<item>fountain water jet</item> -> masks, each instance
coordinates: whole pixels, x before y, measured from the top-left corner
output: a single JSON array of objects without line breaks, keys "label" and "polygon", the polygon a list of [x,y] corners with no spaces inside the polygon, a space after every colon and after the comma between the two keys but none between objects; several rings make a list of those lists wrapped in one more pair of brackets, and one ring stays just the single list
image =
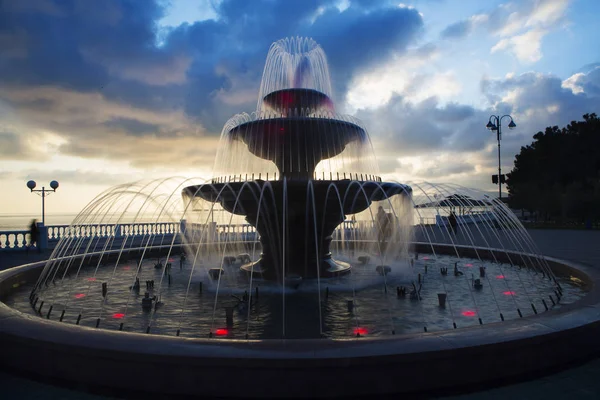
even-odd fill
[{"label": "fountain water jet", "polygon": [[[333,232],[348,216],[362,212],[374,201],[381,201],[396,195],[410,197],[411,187],[395,183],[380,183],[371,144],[366,130],[350,117],[337,115],[330,97],[331,87],[326,58],[323,51],[312,39],[292,38],[278,41],[271,46],[263,75],[256,114],[252,118],[245,114],[233,117],[224,127],[215,167],[216,173],[226,177],[225,182],[217,176],[210,186],[190,186],[184,190],[184,197],[198,196],[212,202],[217,202],[228,212],[245,216],[246,221],[255,227],[260,237],[262,252],[260,260],[243,265],[241,269],[269,280],[285,281],[287,274],[304,278],[330,277],[350,272],[351,264],[331,258],[330,246]],[[321,163],[321,174],[316,172]],[[266,189],[269,195],[262,197]],[[331,195],[332,186],[336,195]]]}]

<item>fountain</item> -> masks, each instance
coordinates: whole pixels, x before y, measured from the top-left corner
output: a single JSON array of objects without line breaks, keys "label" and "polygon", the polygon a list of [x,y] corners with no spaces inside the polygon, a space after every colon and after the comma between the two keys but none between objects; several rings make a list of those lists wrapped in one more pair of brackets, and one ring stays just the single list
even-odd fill
[{"label": "fountain", "polygon": [[[188,197],[198,196],[209,201],[218,202],[228,212],[245,216],[246,221],[255,227],[260,237],[262,252],[260,260],[243,265],[241,269],[270,280],[284,280],[286,274],[303,278],[330,277],[349,272],[351,264],[333,259],[329,250],[333,232],[348,216],[362,212],[374,201],[381,201],[395,195],[410,196],[411,188],[397,183],[380,183],[373,160],[371,144],[364,128],[347,116],[336,115],[330,92],[330,80],[325,56],[321,48],[311,39],[291,38],[274,43],[269,52],[262,80],[257,110],[253,116],[239,115],[232,118],[223,129],[215,170],[223,173],[222,184],[217,177],[211,185],[192,186],[185,188],[184,195]],[[270,195],[257,202],[266,188]],[[316,170],[320,164],[324,164],[319,175]],[[253,159],[249,169],[247,158]],[[356,161],[356,165],[349,165],[351,161]]]},{"label": "fountain", "polygon": [[[376,394],[408,393],[459,386],[523,374],[576,359],[579,355],[561,342],[595,347],[596,325],[600,291],[594,289],[597,272],[540,255],[526,230],[503,203],[480,192],[454,185],[382,182],[368,133],[357,119],[336,113],[325,54],[312,39],[292,38],[274,42],[268,53],[255,113],[234,115],[223,127],[212,179],[165,178],[116,186],[99,195],[65,229],[49,260],[0,272],[0,348],[11,367],[44,375],[137,391],[182,395],[197,394],[199,379],[205,395],[232,397],[363,395],[374,393],[369,382],[378,381]],[[134,370],[145,379],[117,379]],[[290,394],[289,381],[306,383]],[[555,358],[544,357],[551,345]],[[523,361],[539,358],[539,366]],[[416,377],[404,382],[397,375]],[[417,377],[436,376],[435,381]],[[233,375],[238,384],[228,384]]]}]

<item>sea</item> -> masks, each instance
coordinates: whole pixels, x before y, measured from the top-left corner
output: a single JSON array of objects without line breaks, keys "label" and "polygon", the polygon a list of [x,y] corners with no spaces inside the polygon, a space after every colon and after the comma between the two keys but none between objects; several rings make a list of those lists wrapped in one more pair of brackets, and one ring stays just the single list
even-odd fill
[{"label": "sea", "polygon": [[[37,219],[41,223],[41,215],[37,214],[0,214],[0,231],[15,230],[28,230],[33,219]],[[69,225],[77,215],[76,213],[58,214],[51,214],[49,213],[45,215],[45,225]]]}]

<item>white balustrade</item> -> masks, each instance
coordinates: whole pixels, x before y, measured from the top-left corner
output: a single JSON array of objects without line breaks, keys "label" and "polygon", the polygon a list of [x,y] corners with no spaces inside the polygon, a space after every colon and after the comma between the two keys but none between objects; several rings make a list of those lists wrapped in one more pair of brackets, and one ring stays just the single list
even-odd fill
[{"label": "white balustrade", "polygon": [[16,231],[0,231],[0,251],[21,250],[26,250],[29,244],[30,239],[29,235],[29,231],[25,230],[20,230]]},{"label": "white balustrade", "polygon": [[[139,237],[151,237],[171,240],[172,236],[180,233],[181,224],[173,222],[160,222],[156,223],[93,224],[85,225],[47,225],[48,243],[50,248],[54,248],[60,239],[102,238]],[[255,241],[259,239],[256,229],[251,224],[221,225],[214,224],[212,229],[206,225],[187,223],[186,236],[189,240],[195,241],[210,242],[216,240],[231,242],[244,241]],[[0,231],[0,251],[26,250],[29,242],[29,231],[21,230],[17,231]],[[352,231],[368,229],[372,222],[362,221],[344,221],[340,227],[334,232],[334,240],[341,240],[343,235],[349,240]]]}]

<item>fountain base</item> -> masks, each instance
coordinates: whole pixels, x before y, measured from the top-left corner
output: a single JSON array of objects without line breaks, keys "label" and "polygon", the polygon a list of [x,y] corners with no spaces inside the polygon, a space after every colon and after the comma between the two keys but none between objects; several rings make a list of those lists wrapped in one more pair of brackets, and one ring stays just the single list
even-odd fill
[{"label": "fountain base", "polygon": [[[344,275],[350,273],[353,266],[349,263],[333,259],[330,254],[328,257],[321,259],[319,263],[314,263],[313,268],[308,267],[304,269],[308,271],[313,270],[315,271],[314,276],[309,275],[304,277],[313,278],[329,278]],[[246,274],[262,278],[268,276],[268,267],[266,267],[261,255],[261,259],[254,262],[248,263],[241,266],[240,270]],[[284,265],[277,270],[285,271]],[[283,278],[286,280],[287,276]]]},{"label": "fountain base", "polygon": [[380,201],[396,195],[410,196],[411,190],[408,186],[395,183],[383,182],[342,180],[338,181],[297,181],[284,179],[277,181],[268,181],[234,182],[186,187],[184,194],[191,197],[197,196],[211,202],[218,202],[226,210],[231,213],[245,216],[246,221],[254,227],[259,235],[262,251],[260,260],[242,265],[242,271],[259,275],[263,279],[282,282],[288,275],[295,274],[304,278],[333,277],[347,273],[353,268],[350,264],[331,258],[330,246],[334,230],[344,221],[347,216],[361,212],[368,208],[373,201]]}]

